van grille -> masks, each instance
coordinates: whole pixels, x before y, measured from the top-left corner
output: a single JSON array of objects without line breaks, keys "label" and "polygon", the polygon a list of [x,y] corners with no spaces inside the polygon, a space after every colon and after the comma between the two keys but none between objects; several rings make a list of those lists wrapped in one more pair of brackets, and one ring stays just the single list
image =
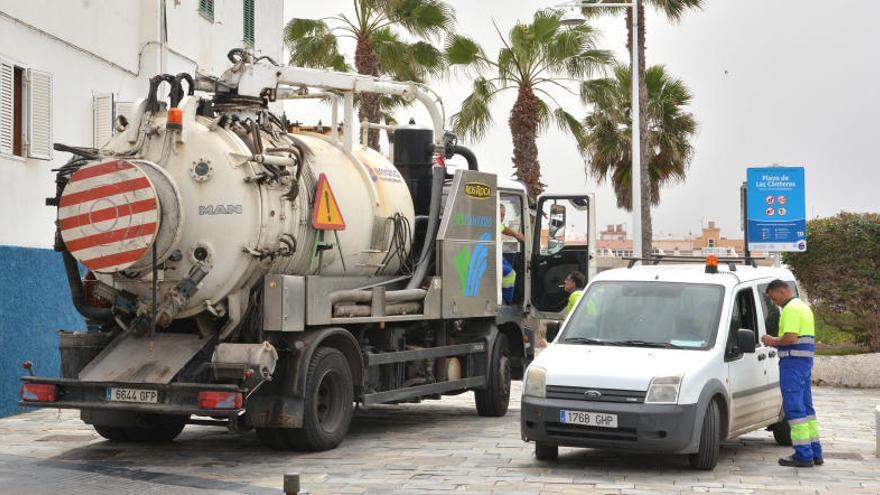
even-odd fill
[{"label": "van grille", "polygon": [[556,422],[545,422],[545,430],[549,435],[584,439],[635,442],[638,440],[636,428],[605,428],[589,426],[563,424]]},{"label": "van grille", "polygon": [[548,385],[546,388],[546,397],[549,399],[558,399],[582,401],[597,402],[630,403],[643,403],[647,392],[624,390],[562,386]]}]

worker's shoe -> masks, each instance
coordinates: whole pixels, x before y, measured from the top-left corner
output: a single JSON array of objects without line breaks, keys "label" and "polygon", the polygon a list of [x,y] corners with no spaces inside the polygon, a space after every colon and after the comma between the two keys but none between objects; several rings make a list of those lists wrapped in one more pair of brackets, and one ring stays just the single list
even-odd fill
[{"label": "worker's shoe", "polygon": [[813,460],[814,465],[819,466],[824,464],[824,458],[822,457],[815,457]]},{"label": "worker's shoe", "polygon": [[780,458],[778,461],[779,465],[789,467],[814,467],[814,460],[801,460],[796,458],[792,455],[787,457]]}]

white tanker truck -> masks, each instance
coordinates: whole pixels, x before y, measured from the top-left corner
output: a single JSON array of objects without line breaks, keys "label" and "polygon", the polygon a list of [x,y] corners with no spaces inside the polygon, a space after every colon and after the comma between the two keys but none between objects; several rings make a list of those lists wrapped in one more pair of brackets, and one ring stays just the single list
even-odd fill
[{"label": "white tanker truck", "polygon": [[[593,272],[593,199],[586,195],[540,198],[536,220],[531,221],[523,186],[477,170],[476,158],[443,130],[444,116],[439,98],[425,86],[334,72],[282,66],[235,49],[229,54],[233,66],[219,78],[161,75],[152,79],[149,93],[130,114],[117,119],[117,134],[101,150],[55,145],[74,157],[57,172],[57,195],[46,202],[58,210],[56,248],[63,255],[74,304],[86,319],[88,331],[61,333],[61,378],[23,376],[20,405],[74,409],[106,439],[123,442],[172,440],[189,423],[224,425],[234,429],[255,429],[261,441],[272,448],[322,450],[337,447],[347,432],[355,406],[418,401],[473,390],[480,416],[502,416],[507,411],[511,379],[519,379],[533,355],[533,333],[522,324],[526,315],[558,318],[566,303],[560,284],[567,271]],[[401,126],[393,130],[393,161],[354,141],[352,99],[359,93],[390,95],[425,104],[434,127]],[[331,103],[330,127],[291,125],[268,110],[269,102],[319,97]],[[500,204],[524,242],[499,234]],[[559,226],[579,226],[591,233],[577,243],[560,236]],[[517,271],[515,288],[502,295],[500,279],[505,264]],[[445,168],[445,158],[464,154],[469,169]],[[166,82],[170,88],[166,102],[156,95]]]}]

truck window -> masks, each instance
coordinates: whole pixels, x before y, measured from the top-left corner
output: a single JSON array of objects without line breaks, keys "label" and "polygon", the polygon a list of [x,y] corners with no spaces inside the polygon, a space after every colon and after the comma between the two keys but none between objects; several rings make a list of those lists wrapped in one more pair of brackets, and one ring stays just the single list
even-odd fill
[{"label": "truck window", "polygon": [[737,331],[740,329],[748,329],[753,331],[755,335],[756,344],[760,345],[758,337],[758,330],[756,312],[756,307],[753,288],[749,287],[739,291],[735,297],[730,319],[729,332],[726,349],[726,354],[728,358],[735,359],[742,355],[737,344]]},{"label": "truck window", "polygon": [[[502,193],[500,196],[500,203],[504,208],[505,215],[502,224],[507,227],[516,232],[524,233],[522,218],[522,202],[521,197],[515,195]],[[510,236],[502,236],[502,248],[504,253],[519,253],[521,249],[520,243],[514,238]]]}]

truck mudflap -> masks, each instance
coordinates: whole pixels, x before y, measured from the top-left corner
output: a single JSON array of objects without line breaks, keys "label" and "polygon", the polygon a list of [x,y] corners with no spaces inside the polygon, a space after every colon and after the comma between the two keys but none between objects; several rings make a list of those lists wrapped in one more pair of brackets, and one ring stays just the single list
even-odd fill
[{"label": "truck mudflap", "polygon": [[247,392],[238,386],[226,384],[180,383],[161,384],[151,383],[107,382],[82,381],[72,379],[23,376],[19,406],[116,411],[176,415],[236,416],[244,412],[244,404]]}]

